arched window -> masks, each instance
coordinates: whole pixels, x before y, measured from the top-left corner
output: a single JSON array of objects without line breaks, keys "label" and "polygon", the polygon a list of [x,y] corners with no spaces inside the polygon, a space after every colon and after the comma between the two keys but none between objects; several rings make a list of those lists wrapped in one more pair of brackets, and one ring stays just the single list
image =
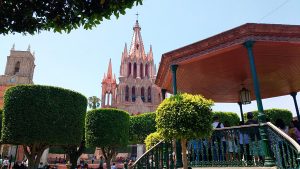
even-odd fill
[{"label": "arched window", "polygon": [[148,93],[146,94],[148,94],[147,98],[148,102],[152,102],[151,95],[151,87],[149,85],[148,89]]},{"label": "arched window", "polygon": [[149,70],[148,65],[147,63],[145,66],[145,77],[149,78],[149,73],[148,68]]},{"label": "arched window", "polygon": [[109,94],[107,93],[105,93],[105,106],[109,104]]},{"label": "arched window", "polygon": [[145,90],[143,86],[141,89],[141,98],[144,103],[145,101]]},{"label": "arched window", "polygon": [[143,79],[143,75],[144,77],[143,72],[143,64],[141,62],[140,67],[140,75],[141,79]]},{"label": "arched window", "polygon": [[125,91],[125,101],[129,101],[129,88],[130,87],[126,86]]},{"label": "arched window", "polygon": [[129,61],[128,65],[128,69],[127,71],[128,73],[128,78],[131,74],[131,63]]},{"label": "arched window", "polygon": [[132,102],[135,102],[136,100],[136,96],[135,87],[133,85],[132,90]]},{"label": "arched window", "polygon": [[138,64],[134,63],[133,68],[133,77],[136,78],[137,76],[137,65]]},{"label": "arched window", "polygon": [[20,69],[20,62],[18,61],[15,66],[14,75],[18,73]]}]

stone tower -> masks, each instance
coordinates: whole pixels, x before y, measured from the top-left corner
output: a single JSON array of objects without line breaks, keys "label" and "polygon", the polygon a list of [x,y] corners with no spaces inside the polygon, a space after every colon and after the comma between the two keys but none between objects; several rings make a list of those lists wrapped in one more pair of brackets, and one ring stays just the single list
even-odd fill
[{"label": "stone tower", "polygon": [[[149,51],[146,55],[141,34],[141,28],[137,20],[133,28],[133,35],[131,45],[128,53],[127,49],[127,45],[126,43],[122,55],[120,69],[119,83],[117,87],[116,96],[112,93],[113,102],[112,106],[126,111],[132,114],[138,114],[148,112],[154,112],[161,101],[161,89],[154,84],[156,76],[156,69],[154,64],[152,48],[151,45]],[[108,75],[111,70],[111,61],[109,65],[108,74],[103,78],[107,79]],[[107,91],[104,86],[102,81],[102,99],[103,97],[103,91]],[[116,102],[113,100],[116,99]]]},{"label": "stone tower", "polygon": [[115,75],[113,77],[112,74],[112,67],[111,60],[110,58],[107,74],[104,74],[104,76],[102,82],[101,106],[102,108],[111,107],[115,107],[116,101],[116,89],[117,87]]},{"label": "stone tower", "polygon": [[21,51],[15,50],[15,46],[13,45],[12,49],[10,50],[10,54],[7,58],[6,66],[4,75],[0,75],[0,107],[3,107],[3,101],[4,91],[8,88],[15,85],[22,84],[33,84],[33,77],[35,65],[34,62],[35,60],[34,53],[31,53],[29,45],[27,51]]}]

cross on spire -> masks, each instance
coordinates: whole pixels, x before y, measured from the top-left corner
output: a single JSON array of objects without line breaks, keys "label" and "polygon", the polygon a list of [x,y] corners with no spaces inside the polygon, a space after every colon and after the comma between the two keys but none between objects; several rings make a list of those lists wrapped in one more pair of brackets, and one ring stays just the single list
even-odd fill
[{"label": "cross on spire", "polygon": [[135,15],[137,16],[137,21],[138,19],[138,15],[139,17],[138,11]]}]

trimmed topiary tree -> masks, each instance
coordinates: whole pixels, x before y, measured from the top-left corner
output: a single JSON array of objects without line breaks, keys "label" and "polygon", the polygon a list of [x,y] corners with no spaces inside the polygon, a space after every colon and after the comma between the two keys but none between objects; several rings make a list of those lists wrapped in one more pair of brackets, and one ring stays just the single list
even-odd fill
[{"label": "trimmed topiary tree", "polygon": [[149,150],[150,148],[158,143],[159,143],[159,141],[163,140],[163,138],[158,132],[154,132],[154,133],[149,134],[145,139],[144,141],[146,146],[146,149]]},{"label": "trimmed topiary tree", "polygon": [[116,109],[104,108],[106,109],[99,109],[91,110],[87,112],[86,121],[86,140],[87,146],[94,147],[98,147],[102,150],[106,163],[107,168],[110,168],[110,162],[115,154],[118,147],[123,147],[127,146],[128,142],[129,126],[129,114],[124,111]]},{"label": "trimmed topiary tree", "polygon": [[156,131],[156,124],[155,120],[156,116],[155,112],[150,112],[152,113],[146,113],[134,116],[130,116],[129,138],[130,143],[133,144],[142,144],[147,136],[148,135]]},{"label": "trimmed topiary tree", "polygon": [[156,113],[156,119],[158,132],[166,139],[181,139],[183,168],[187,169],[187,165],[186,144],[188,139],[192,139],[205,138],[210,136],[212,132],[212,109],[213,101],[206,99],[200,95],[183,94],[179,94],[166,99],[161,103],[157,109]]},{"label": "trimmed topiary tree", "polygon": [[79,145],[82,138],[82,132],[84,125],[84,121],[87,105],[87,99],[82,95],[76,92],[62,88],[38,85],[22,85],[9,88],[5,93],[4,100],[2,132],[2,142],[11,144],[22,145],[26,156],[28,159],[30,169],[37,169],[43,151],[51,145],[67,145],[71,144],[75,145]]},{"label": "trimmed topiary tree", "polygon": [[[282,119],[287,127],[293,119],[292,112],[286,109],[282,109],[272,108],[273,109],[268,109],[264,110],[264,112],[266,116],[266,118],[270,120],[274,125],[276,121],[278,119]],[[254,119],[258,120],[258,111],[253,111]],[[244,113],[244,116],[246,122],[247,120],[247,113]]]},{"label": "trimmed topiary tree", "polygon": [[225,125],[227,122],[228,124],[227,123],[228,126],[226,127],[235,126],[239,125],[240,119],[238,115],[236,113],[232,112],[225,112],[217,111],[212,113],[214,114],[212,115],[217,115],[219,117],[219,121]]}]

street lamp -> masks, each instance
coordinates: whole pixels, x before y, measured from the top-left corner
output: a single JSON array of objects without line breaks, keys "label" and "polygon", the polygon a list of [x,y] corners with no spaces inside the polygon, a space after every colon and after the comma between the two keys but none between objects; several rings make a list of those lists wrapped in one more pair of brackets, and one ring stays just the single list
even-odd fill
[{"label": "street lamp", "polygon": [[246,104],[250,104],[251,102],[251,95],[249,90],[244,87],[240,90],[240,102],[245,105]]},{"label": "street lamp", "polygon": [[88,104],[90,108],[95,109],[99,107],[100,105],[100,99],[95,96],[92,96],[88,98]]}]

